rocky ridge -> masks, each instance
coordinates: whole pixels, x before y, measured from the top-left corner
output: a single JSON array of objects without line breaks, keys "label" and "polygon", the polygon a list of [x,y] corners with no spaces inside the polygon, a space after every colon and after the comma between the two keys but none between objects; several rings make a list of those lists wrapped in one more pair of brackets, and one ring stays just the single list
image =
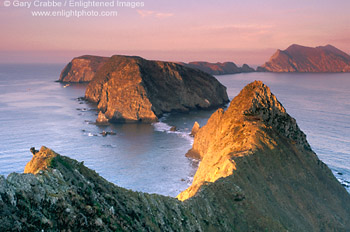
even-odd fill
[{"label": "rocky ridge", "polygon": [[313,48],[299,45],[293,44],[285,50],[277,50],[275,54],[274,53],[270,60],[263,65],[258,67],[257,71],[282,72],[349,72],[350,59],[350,55],[347,54],[331,45],[321,46]]},{"label": "rocky ridge", "polygon": [[[243,231],[249,228],[261,228],[264,223],[252,221],[248,222],[246,213],[234,213],[242,206],[241,192],[239,188],[230,189],[230,192],[225,192],[224,205],[211,197],[216,190],[212,188],[207,189],[208,196],[201,195],[186,202],[182,202],[174,198],[157,195],[131,191],[114,185],[108,182],[92,170],[85,167],[83,163],[58,154],[44,146],[35,154],[30,164],[26,165],[27,174],[12,173],[6,179],[0,175],[0,221],[0,231],[133,231]],[[281,229],[279,223],[272,223],[269,228]],[[226,183],[219,183],[219,187]]]},{"label": "rocky ridge", "polygon": [[96,74],[94,79],[90,82],[86,90],[85,96],[88,100],[98,104],[99,114],[99,118],[106,118],[110,121],[115,122],[152,122],[157,121],[162,114],[174,111],[186,112],[192,109],[207,109],[221,106],[228,102],[226,88],[222,85],[212,76],[201,71],[185,67],[176,63],[146,60],[140,57],[112,56],[108,61]]},{"label": "rocky ridge", "polygon": [[254,82],[245,87],[233,101],[225,112],[221,109],[212,115],[205,126],[199,129],[195,137],[195,144],[202,144],[203,148],[195,151],[202,160],[191,187],[178,196],[179,200],[169,197],[126,190],[106,181],[95,172],[84,166],[83,162],[79,162],[60,155],[45,147],[34,153],[33,159],[28,163],[25,169],[28,174],[10,174],[6,179],[0,176],[0,231],[7,231],[128,231],[347,231],[350,226],[350,196],[335,178],[326,165],[319,160],[308,144],[305,136],[298,127],[294,119],[287,114],[283,106],[262,82]]},{"label": "rocky ridge", "polygon": [[72,59],[72,61],[68,63],[62,71],[60,77],[58,81],[61,82],[70,82],[72,83],[77,82],[75,83],[89,82],[93,79],[97,71],[107,62],[109,58],[107,57],[94,56],[88,55],[84,55],[86,56],[75,57],[77,58]]}]

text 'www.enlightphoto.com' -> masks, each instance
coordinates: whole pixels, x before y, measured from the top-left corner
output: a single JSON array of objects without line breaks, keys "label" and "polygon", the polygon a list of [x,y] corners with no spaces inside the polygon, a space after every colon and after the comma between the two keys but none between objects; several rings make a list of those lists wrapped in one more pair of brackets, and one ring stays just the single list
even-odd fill
[{"label": "text 'www.enlightphoto.com'", "polygon": [[2,3],[4,7],[8,8],[21,10],[26,9],[28,14],[34,17],[60,17],[69,18],[76,17],[74,18],[87,17],[115,17],[119,15],[119,10],[123,8],[130,9],[139,9],[144,7],[145,3],[141,1],[129,1],[107,0],[103,1],[83,0],[29,0],[25,1],[15,0],[6,0]]}]

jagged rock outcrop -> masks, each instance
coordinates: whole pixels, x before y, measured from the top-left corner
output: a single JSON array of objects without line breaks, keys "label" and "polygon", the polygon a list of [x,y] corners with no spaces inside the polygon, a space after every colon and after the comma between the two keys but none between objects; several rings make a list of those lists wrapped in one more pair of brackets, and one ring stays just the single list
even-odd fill
[{"label": "jagged rock outcrop", "polygon": [[257,71],[264,72],[264,71],[275,72],[348,72],[346,66],[350,65],[350,56],[344,52],[338,49],[331,45],[321,46],[315,48],[302,46],[294,44],[284,50],[277,50],[275,54],[270,58],[270,60],[260,67],[258,67]]},{"label": "jagged rock outcrop", "polygon": [[191,187],[178,197],[181,201],[174,198],[151,194],[130,191],[110,183],[79,162],[60,155],[45,147],[36,152],[26,167],[27,174],[12,173],[6,179],[0,175],[0,231],[162,231],[314,231],[347,231],[350,226],[350,196],[335,178],[326,165],[319,160],[308,144],[305,137],[296,124],[295,120],[288,115],[282,105],[262,82],[255,82],[245,87],[233,101],[225,112],[221,109],[212,115],[207,124],[200,129],[195,138],[195,143],[199,143],[203,140],[202,160]]},{"label": "jagged rock outcrop", "polygon": [[29,173],[36,174],[40,171],[46,170],[51,166],[52,160],[52,159],[58,155],[58,154],[53,151],[52,150],[45,147],[42,147],[40,151],[41,152],[37,151],[33,154],[33,157],[31,161],[27,163],[26,167],[25,165],[24,173]]},{"label": "jagged rock outcrop", "polygon": [[109,120],[108,119],[103,112],[100,111],[96,120],[96,123],[101,124],[109,123],[108,122]]},{"label": "jagged rock outcrop", "polygon": [[117,122],[154,122],[164,113],[175,111],[188,111],[192,109],[206,109],[221,106],[228,102],[226,88],[222,85],[212,76],[201,71],[182,66],[176,63],[146,60],[140,57],[116,56],[112,56],[109,60],[96,74],[95,78],[88,85],[85,95],[87,100],[98,103],[98,108],[110,121]]},{"label": "jagged rock outcrop", "polygon": [[206,72],[212,75],[219,75],[232,74],[246,72],[254,72],[255,70],[247,65],[248,64],[244,64],[242,67],[238,67],[235,63],[231,62],[226,62],[222,63],[218,62],[219,63],[199,62],[191,62],[189,63],[180,63],[182,64],[189,67],[201,70],[202,71]]},{"label": "jagged rock outcrop", "polygon": [[90,82],[93,78],[98,70],[107,62],[109,58],[96,56],[85,55],[85,56],[76,57],[72,61],[68,63],[62,71],[59,80],[59,82],[75,82],[79,83],[86,82]]}]

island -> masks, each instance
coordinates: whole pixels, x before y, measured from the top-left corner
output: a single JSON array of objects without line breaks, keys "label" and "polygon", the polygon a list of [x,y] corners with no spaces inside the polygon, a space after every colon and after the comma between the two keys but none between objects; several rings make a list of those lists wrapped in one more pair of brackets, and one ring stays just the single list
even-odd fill
[{"label": "island", "polygon": [[[95,76],[98,71],[106,64],[110,57],[104,57],[92,55],[84,55],[79,57],[73,58],[64,68],[61,72],[58,82],[67,83],[87,83],[91,81]],[[175,63],[191,68],[197,69],[212,75],[219,75],[241,73],[255,72],[256,71],[245,63],[242,67],[238,67],[235,63],[231,62],[218,63],[200,62],[192,62],[188,63],[180,62]],[[126,56],[119,56],[122,57],[128,57]]]},{"label": "island", "polygon": [[285,50],[277,50],[275,54],[273,54],[269,61],[263,65],[257,68],[257,71],[262,72],[315,72],[319,73],[332,72],[350,72],[350,55],[346,53],[331,45],[319,46],[314,48],[293,44]]}]

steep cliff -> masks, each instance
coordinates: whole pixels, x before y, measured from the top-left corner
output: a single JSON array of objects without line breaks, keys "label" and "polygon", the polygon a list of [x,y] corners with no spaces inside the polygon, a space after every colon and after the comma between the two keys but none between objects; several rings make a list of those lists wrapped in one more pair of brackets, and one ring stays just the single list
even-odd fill
[{"label": "steep cliff", "polygon": [[235,63],[231,62],[226,62],[222,63],[218,62],[219,63],[199,62],[191,62],[187,64],[185,63],[181,63],[184,65],[188,67],[194,68],[208,73],[212,75],[219,75],[232,74],[246,72],[254,72],[255,70],[247,65],[248,64],[244,64],[242,67],[238,67]]},{"label": "steep cliff", "polygon": [[88,85],[85,96],[88,100],[98,103],[98,108],[110,121],[119,122],[152,122],[157,120],[162,114],[173,111],[187,111],[193,109],[206,109],[221,106],[228,102],[226,88],[222,85],[212,76],[201,71],[185,67],[176,63],[146,60],[140,57],[112,56],[108,61],[96,74],[95,78]]},{"label": "steep cliff", "polygon": [[346,66],[350,65],[350,56],[344,52],[330,45],[325,46],[321,46],[314,48],[297,45],[293,44],[284,51],[278,50],[270,59],[270,60],[260,67],[258,67],[258,71],[283,72],[348,72]]},{"label": "steep cliff", "polygon": [[109,58],[105,57],[93,56],[86,55],[84,56],[77,57],[72,60],[72,61],[68,63],[62,71],[59,80],[59,82],[75,82],[79,83],[84,82],[90,82],[93,78],[98,70],[106,63]]}]

